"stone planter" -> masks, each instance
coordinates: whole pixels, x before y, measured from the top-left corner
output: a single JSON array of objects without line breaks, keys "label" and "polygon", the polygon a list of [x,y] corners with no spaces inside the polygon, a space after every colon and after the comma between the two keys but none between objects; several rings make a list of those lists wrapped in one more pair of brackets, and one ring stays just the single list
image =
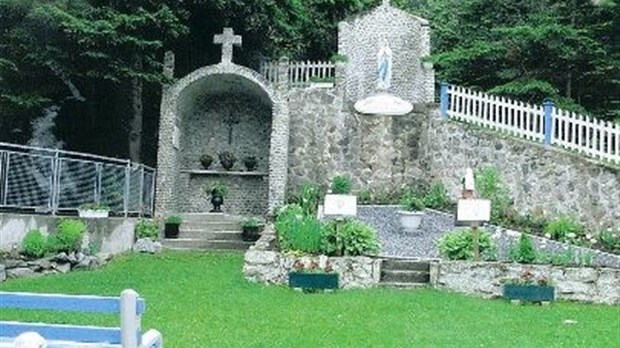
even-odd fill
[{"label": "stone planter", "polygon": [[399,211],[400,221],[402,227],[404,231],[408,232],[412,232],[416,231],[421,223],[422,219],[424,215],[424,212]]},{"label": "stone planter", "polygon": [[340,276],[336,273],[310,273],[290,272],[288,276],[289,276],[289,285],[291,288],[314,289],[338,289],[339,285],[338,281]]},{"label": "stone planter", "polygon": [[88,210],[78,209],[78,216],[82,218],[105,218],[109,217],[109,211],[105,210]]},{"label": "stone planter", "polygon": [[242,238],[244,241],[248,241],[253,242],[257,241],[260,237],[263,226],[243,226],[242,229]]},{"label": "stone planter", "polygon": [[213,209],[209,212],[218,213],[222,212],[221,209],[221,205],[223,204],[224,200],[223,196],[218,194],[213,194],[211,200],[212,206],[213,204]]},{"label": "stone planter", "polygon": [[503,288],[503,297],[509,300],[515,300],[527,302],[552,302],[554,299],[554,292],[555,288],[552,286],[526,285],[509,284],[505,284]]},{"label": "stone planter", "polygon": [[166,223],[164,227],[164,232],[165,238],[174,239],[178,238],[179,232],[179,228],[180,224],[170,224]]}]

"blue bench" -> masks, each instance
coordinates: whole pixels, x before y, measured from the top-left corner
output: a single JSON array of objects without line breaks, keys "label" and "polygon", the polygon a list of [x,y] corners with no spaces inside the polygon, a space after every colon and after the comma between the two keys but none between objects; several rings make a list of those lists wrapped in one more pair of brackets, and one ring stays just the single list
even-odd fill
[{"label": "blue bench", "polygon": [[141,316],[144,312],[146,305],[144,299],[140,298],[135,291],[129,289],[123,291],[119,297],[109,297],[74,295],[4,292],[0,292],[0,308],[10,308],[99,313],[115,313],[120,315],[120,327],[105,327],[31,323],[7,321],[0,321],[0,348],[13,347],[13,343],[16,337],[25,332],[37,332],[46,339],[49,348],[70,348],[74,347],[87,348],[163,348],[162,335],[157,330],[150,330],[143,334],[141,328]]}]

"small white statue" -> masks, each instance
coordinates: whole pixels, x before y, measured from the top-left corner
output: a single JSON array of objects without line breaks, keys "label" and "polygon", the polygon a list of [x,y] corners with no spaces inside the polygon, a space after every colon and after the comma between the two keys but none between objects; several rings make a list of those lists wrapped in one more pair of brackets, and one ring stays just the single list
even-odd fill
[{"label": "small white statue", "polygon": [[471,168],[467,168],[466,171],[464,179],[464,190],[473,191],[475,191],[475,183],[473,170]]},{"label": "small white statue", "polygon": [[26,332],[21,334],[16,338],[14,342],[15,348],[47,348],[47,342],[42,336],[35,332]]},{"label": "small white statue", "polygon": [[391,84],[392,70],[392,52],[386,40],[383,42],[377,55],[377,61],[378,83],[378,89],[383,91],[388,90]]}]

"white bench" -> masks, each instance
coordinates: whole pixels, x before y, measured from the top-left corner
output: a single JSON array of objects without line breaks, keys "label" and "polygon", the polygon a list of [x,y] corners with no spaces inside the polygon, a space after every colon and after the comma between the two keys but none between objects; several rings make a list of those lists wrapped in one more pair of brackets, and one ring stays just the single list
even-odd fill
[{"label": "white bench", "polygon": [[123,291],[119,297],[109,297],[74,295],[4,292],[0,292],[0,308],[8,308],[29,309],[100,313],[117,313],[120,317],[120,327],[102,327],[19,322],[9,321],[0,321],[0,348],[14,348],[13,343],[16,337],[25,332],[37,332],[46,339],[49,348],[163,348],[162,335],[157,331],[152,329],[143,334],[141,328],[141,316],[146,306],[144,299],[140,298],[135,291],[129,289]]}]

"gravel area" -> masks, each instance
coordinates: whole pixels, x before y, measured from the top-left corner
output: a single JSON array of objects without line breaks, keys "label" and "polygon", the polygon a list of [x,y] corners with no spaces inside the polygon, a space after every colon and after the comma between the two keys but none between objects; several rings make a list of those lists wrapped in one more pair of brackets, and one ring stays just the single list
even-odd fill
[{"label": "gravel area", "polygon": [[[454,215],[427,209],[418,232],[414,233],[406,233],[401,229],[398,212],[400,206],[394,205],[360,205],[358,209],[358,218],[374,227],[377,231],[381,246],[381,256],[419,258],[426,259],[440,257],[436,243],[443,236],[456,228]],[[569,252],[573,254],[575,259],[589,260],[592,265],[620,268],[620,256],[591,249],[574,246],[537,236],[531,236],[538,251],[543,250],[549,253],[556,254]],[[518,243],[520,233],[490,225],[483,228],[493,234],[497,247],[497,255],[499,260],[508,261],[508,252],[511,245]]]}]

